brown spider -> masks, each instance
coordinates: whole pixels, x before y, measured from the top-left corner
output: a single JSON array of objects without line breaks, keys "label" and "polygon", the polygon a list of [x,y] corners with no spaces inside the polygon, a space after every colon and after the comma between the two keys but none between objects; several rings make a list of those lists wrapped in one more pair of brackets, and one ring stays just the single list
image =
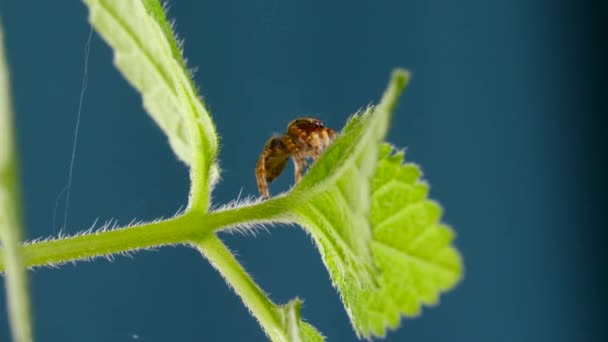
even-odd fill
[{"label": "brown spider", "polygon": [[311,118],[300,118],[288,123],[287,132],[282,136],[274,136],[266,143],[257,163],[256,170],[256,175],[259,191],[265,198],[269,198],[268,183],[272,181],[281,174],[288,161],[289,157],[293,157],[295,168],[295,182],[298,183],[302,177],[303,170],[308,164],[306,159],[311,158],[314,162],[328,146],[336,135],[333,130],[324,126],[323,122],[317,119]]}]

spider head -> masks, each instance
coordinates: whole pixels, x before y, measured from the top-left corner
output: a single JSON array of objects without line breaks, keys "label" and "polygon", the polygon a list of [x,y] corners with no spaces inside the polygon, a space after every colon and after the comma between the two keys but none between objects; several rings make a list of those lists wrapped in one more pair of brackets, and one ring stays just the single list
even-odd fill
[{"label": "spider head", "polygon": [[308,133],[325,128],[324,123],[320,120],[313,118],[299,118],[292,121],[288,124],[288,131],[294,128],[296,128],[300,130]]}]

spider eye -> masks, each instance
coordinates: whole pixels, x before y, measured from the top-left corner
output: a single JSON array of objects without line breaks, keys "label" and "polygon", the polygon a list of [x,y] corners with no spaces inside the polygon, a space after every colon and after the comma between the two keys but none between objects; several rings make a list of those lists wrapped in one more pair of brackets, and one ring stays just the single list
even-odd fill
[{"label": "spider eye", "polygon": [[314,123],[316,127],[320,128],[324,128],[324,126],[323,122],[319,121],[315,121]]}]

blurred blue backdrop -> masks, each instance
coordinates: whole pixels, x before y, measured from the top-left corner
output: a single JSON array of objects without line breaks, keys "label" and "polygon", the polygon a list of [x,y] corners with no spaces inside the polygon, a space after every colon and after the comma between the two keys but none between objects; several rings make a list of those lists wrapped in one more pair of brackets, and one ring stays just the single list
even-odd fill
[{"label": "blurred blue backdrop", "polygon": [[[457,245],[465,256],[466,276],[462,284],[442,298],[440,307],[425,309],[419,319],[405,320],[400,330],[390,333],[386,341],[588,341],[597,337],[591,256],[588,245],[593,236],[587,166],[593,150],[586,148],[587,108],[579,94],[583,70],[578,11],[557,1],[500,0],[430,1],[266,1],[170,1],[170,17],[175,18],[190,66],[199,68],[195,76],[222,136],[221,161],[223,179],[214,192],[214,203],[222,204],[240,195],[257,194],[253,169],[265,140],[297,116],[313,114],[338,129],[354,111],[379,99],[392,69],[401,66],[413,71],[413,79],[395,115],[389,141],[408,148],[408,159],[421,165],[432,187],[431,195],[445,206],[445,220],[458,232]],[[38,341],[265,341],[262,330],[221,278],[196,251],[183,247],[168,247],[124,257],[30,272]],[[0,1],[12,78],[20,146],[28,239],[55,235],[63,219],[65,197],[61,195],[67,181],[84,61],[84,49],[89,30],[86,8],[78,1]],[[173,155],[162,133],[144,113],[139,97],[113,66],[110,48],[94,33],[72,183],[67,233],[76,233],[96,222],[146,220],[171,216],[186,204],[188,185],[187,169]],[[333,341],[355,341],[355,335],[312,242],[300,228],[281,227],[253,236],[221,235],[260,284],[280,304],[296,296],[304,298],[303,316]],[[3,296],[0,300],[0,341],[10,340]],[[270,188],[275,193],[288,187],[291,181],[290,171]]]}]

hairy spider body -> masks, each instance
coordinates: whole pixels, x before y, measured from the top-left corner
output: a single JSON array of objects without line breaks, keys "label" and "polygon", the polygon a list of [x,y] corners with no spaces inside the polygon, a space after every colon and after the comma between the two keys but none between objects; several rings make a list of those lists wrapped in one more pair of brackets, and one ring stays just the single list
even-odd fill
[{"label": "hairy spider body", "polygon": [[316,160],[329,145],[336,135],[335,131],[326,127],[320,120],[312,118],[299,118],[289,123],[287,129],[287,133],[280,137],[276,136],[271,138],[266,144],[259,158],[256,168],[256,177],[260,193],[266,198],[269,198],[268,183],[278,177],[285,167],[288,161],[289,157],[293,157],[295,170],[294,174],[296,183],[301,180],[304,168],[308,165],[307,159]]}]

